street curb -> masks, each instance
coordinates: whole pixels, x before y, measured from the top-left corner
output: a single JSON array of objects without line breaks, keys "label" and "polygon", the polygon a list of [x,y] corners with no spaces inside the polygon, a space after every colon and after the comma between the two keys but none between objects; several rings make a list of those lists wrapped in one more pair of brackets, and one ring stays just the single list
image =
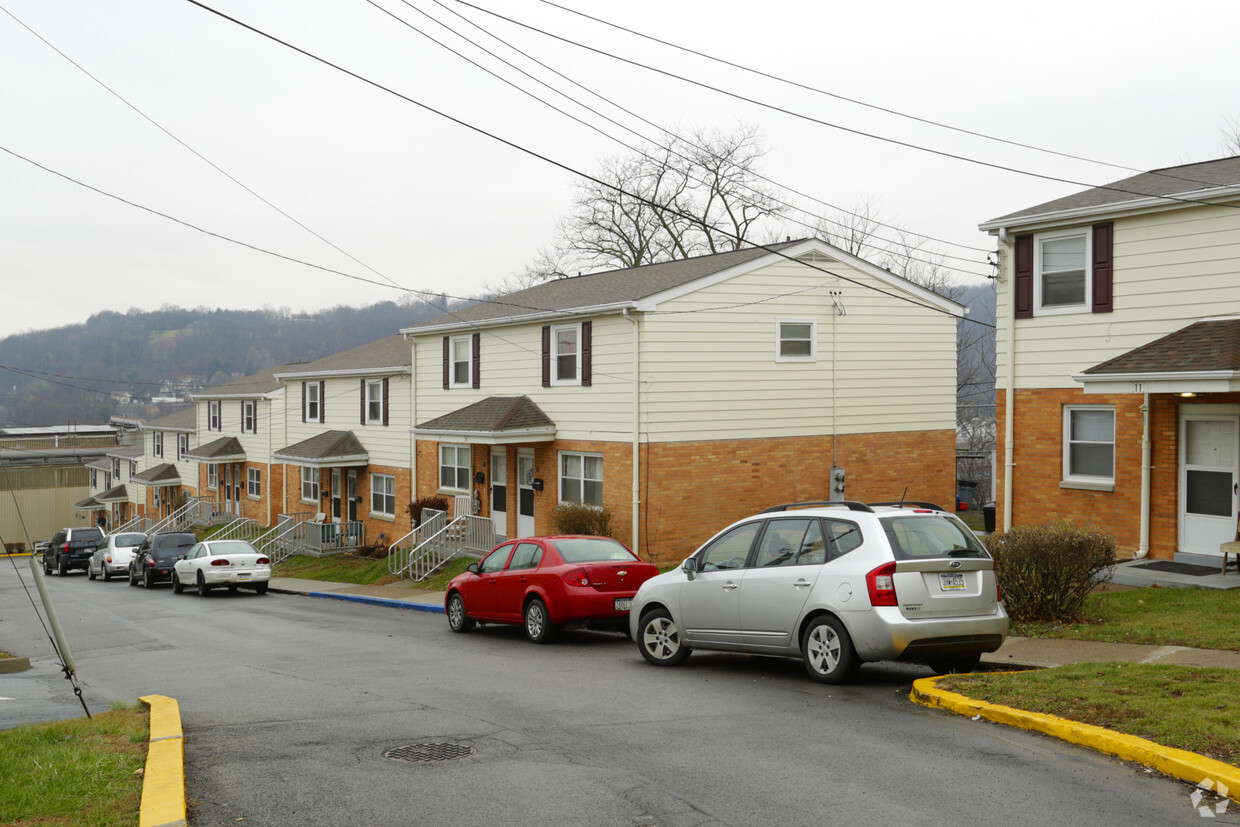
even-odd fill
[{"label": "street curb", "polygon": [[31,665],[28,657],[14,657],[0,658],[0,674],[10,674],[25,671],[30,669]]},{"label": "street curb", "polygon": [[1208,779],[1226,786],[1232,799],[1240,803],[1240,768],[1183,750],[1163,746],[1141,738],[1111,731],[1101,727],[1071,721],[1051,715],[1026,711],[973,699],[966,696],[937,688],[938,677],[915,680],[909,697],[913,702],[932,708],[939,708],[972,718],[978,716],[994,722],[1039,732],[1129,761],[1133,761],[1193,784],[1199,784]]},{"label": "street curb", "polygon": [[444,608],[438,605],[357,595],[352,595],[327,592],[309,592],[308,596],[323,598],[402,609],[443,614]]},{"label": "street curb", "polygon": [[142,789],[139,819],[139,827],[186,827],[186,816],[183,735],[178,703],[175,699],[160,695],[149,695],[139,698],[150,707],[150,730],[148,752]]}]

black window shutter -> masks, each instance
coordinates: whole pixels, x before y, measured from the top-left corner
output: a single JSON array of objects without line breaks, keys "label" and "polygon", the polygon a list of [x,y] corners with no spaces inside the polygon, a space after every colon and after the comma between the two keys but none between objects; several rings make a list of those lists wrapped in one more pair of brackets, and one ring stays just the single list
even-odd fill
[{"label": "black window shutter", "polygon": [[1033,317],[1033,235],[1023,235],[1015,238],[1015,298],[1014,317],[1020,319]]},{"label": "black window shutter", "polygon": [[541,331],[542,337],[542,350],[541,354],[542,370],[542,387],[549,387],[551,383],[551,373],[550,369],[551,351],[551,330],[550,326],[543,326]]},{"label": "black window shutter", "polygon": [[382,387],[382,424],[386,427],[389,423],[389,379],[384,377]]},{"label": "black window shutter", "polygon": [[581,332],[581,386],[591,386],[592,382],[592,321],[582,321]]},{"label": "black window shutter", "polygon": [[303,381],[302,384],[302,395],[301,418],[302,422],[307,422],[307,383]]},{"label": "black window shutter", "polygon": [[472,358],[472,387],[477,390],[480,386],[480,377],[479,373],[480,367],[480,332],[476,332],[472,334],[471,346]]},{"label": "black window shutter", "polygon": [[360,424],[365,425],[367,421],[366,388],[366,379],[362,378],[360,381]]},{"label": "black window shutter", "polygon": [[1093,226],[1092,261],[1092,313],[1113,312],[1113,223],[1104,223]]},{"label": "black window shutter", "polygon": [[256,400],[253,404],[253,417],[252,432],[257,433],[258,427],[258,405]]},{"label": "black window shutter", "polygon": [[240,421],[241,425],[240,431],[244,432],[246,431],[245,414],[246,404],[245,400],[240,402],[241,408],[241,417]]},{"label": "black window shutter", "polygon": [[319,422],[325,422],[325,380],[320,380],[319,385]]},{"label": "black window shutter", "polygon": [[450,340],[448,336],[443,336],[443,389],[447,390],[450,385]]}]

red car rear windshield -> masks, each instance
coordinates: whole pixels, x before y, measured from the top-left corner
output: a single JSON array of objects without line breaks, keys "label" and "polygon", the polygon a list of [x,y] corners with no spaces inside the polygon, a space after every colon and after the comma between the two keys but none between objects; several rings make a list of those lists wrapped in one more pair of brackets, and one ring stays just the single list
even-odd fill
[{"label": "red car rear windshield", "polygon": [[608,561],[630,561],[636,559],[629,550],[617,541],[603,538],[570,538],[554,540],[553,544],[563,560],[567,563],[601,562]]}]

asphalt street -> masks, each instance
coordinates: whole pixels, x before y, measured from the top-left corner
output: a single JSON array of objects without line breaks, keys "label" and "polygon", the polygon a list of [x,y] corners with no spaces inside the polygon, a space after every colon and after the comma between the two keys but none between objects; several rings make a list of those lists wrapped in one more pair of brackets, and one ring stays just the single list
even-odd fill
[{"label": "asphalt street", "polygon": [[[70,638],[86,700],[93,711],[152,692],[178,698],[183,716],[191,825],[515,824],[666,825],[1005,823],[1009,825],[1199,823],[1185,784],[1053,739],[919,707],[907,699],[912,680],[930,673],[920,666],[866,665],[855,685],[831,687],[811,683],[798,662],[696,652],[681,668],[660,669],[647,665],[627,638],[573,631],[551,646],[529,645],[518,629],[486,627],[465,635],[450,634],[444,616],[297,596],[216,593],[207,598],[74,576],[47,580]],[[0,649],[31,657],[35,669],[0,679],[0,726],[82,714],[17,576],[35,593],[26,560],[0,568]],[[392,760],[383,753],[403,746],[420,753],[472,751],[467,757],[415,762]]]}]

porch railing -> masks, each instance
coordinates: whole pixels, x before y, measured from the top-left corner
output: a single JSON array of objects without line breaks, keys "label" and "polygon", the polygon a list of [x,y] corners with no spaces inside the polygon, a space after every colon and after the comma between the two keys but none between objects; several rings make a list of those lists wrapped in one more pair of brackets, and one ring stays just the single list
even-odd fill
[{"label": "porch railing", "polygon": [[489,518],[466,514],[458,517],[436,532],[424,537],[417,545],[412,545],[413,533],[397,542],[410,546],[407,552],[403,548],[395,555],[389,553],[389,571],[402,577],[414,580],[422,580],[454,558],[463,555],[480,558],[493,547],[496,536],[493,530],[493,521]]},{"label": "porch railing", "polygon": [[231,539],[248,541],[252,544],[263,532],[263,528],[257,521],[250,518],[237,518],[213,535],[211,540],[227,540]]},{"label": "porch railing", "polygon": [[403,571],[408,567],[411,553],[423,542],[443,529],[448,523],[447,512],[435,509],[426,508],[422,512],[420,525],[402,537],[392,542],[389,547],[388,562],[389,573],[404,577]]}]

